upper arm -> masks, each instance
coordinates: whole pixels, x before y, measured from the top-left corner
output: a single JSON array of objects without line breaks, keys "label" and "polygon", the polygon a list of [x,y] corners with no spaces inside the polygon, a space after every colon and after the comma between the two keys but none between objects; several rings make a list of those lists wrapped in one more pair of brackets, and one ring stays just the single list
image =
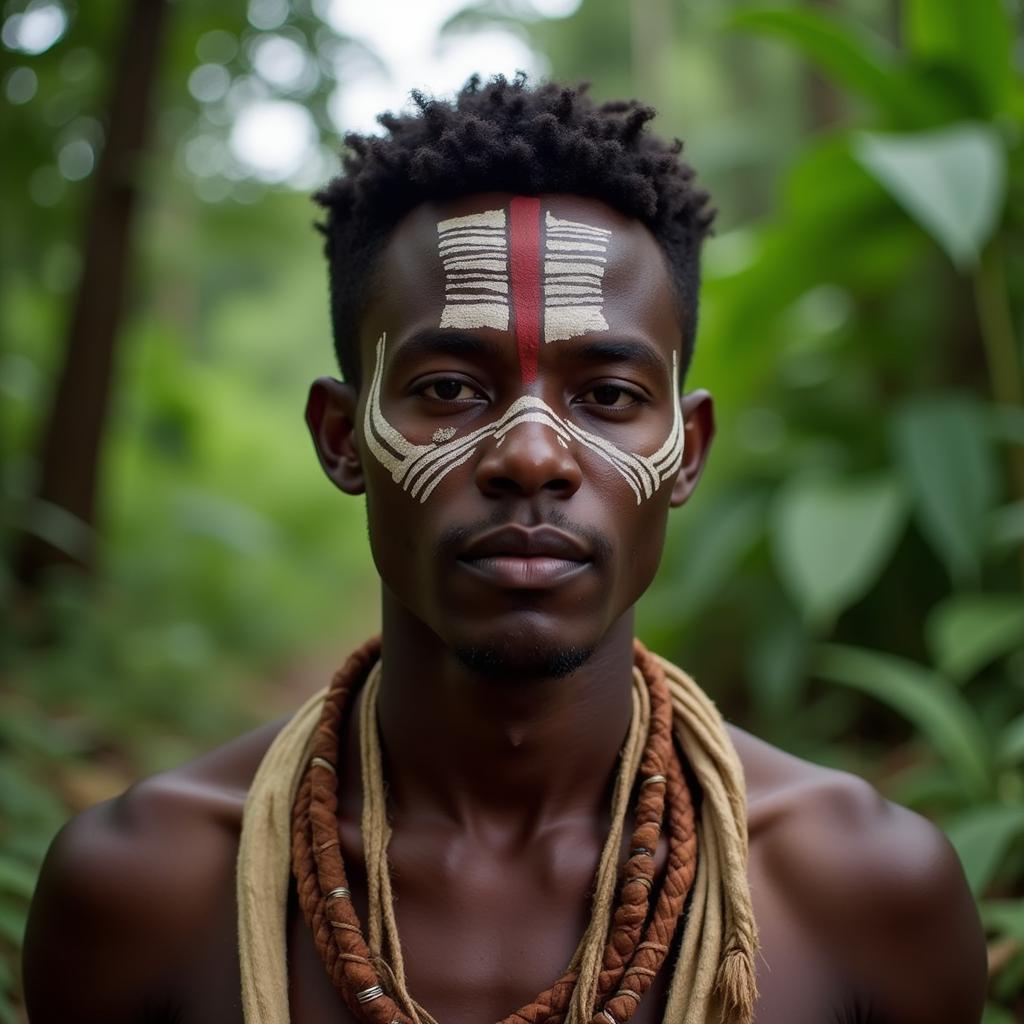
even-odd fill
[{"label": "upper arm", "polygon": [[31,906],[25,939],[23,969],[26,1005],[32,1024],[137,1021],[160,990],[161,971],[149,943],[158,926],[147,913],[147,894],[138,890],[140,844],[136,835],[121,820],[121,809],[116,801],[93,808],[71,820],[59,833],[47,854]]},{"label": "upper arm", "polygon": [[883,800],[868,783],[843,775],[815,798],[814,824],[804,828],[801,861],[810,856],[816,862],[802,864],[803,879],[814,878],[816,922],[823,942],[832,949],[837,969],[877,1024],[979,1024],[987,979],[984,933],[956,853],[942,832],[919,815]]},{"label": "upper arm", "polygon": [[980,919],[957,856],[945,835],[924,819],[904,809],[886,804],[880,815],[876,843],[864,853],[864,870],[860,880],[865,910],[860,932],[866,955],[868,995],[880,1022],[909,1024],[979,1024],[987,982],[986,946]]},{"label": "upper arm", "polygon": [[196,969],[206,955],[205,943],[213,925],[233,917],[233,878],[241,795],[231,790],[199,783],[181,771],[138,783],[123,796],[78,815],[61,830],[48,852],[30,911],[24,951],[24,985],[31,1024],[136,1024],[141,1019],[165,1019],[172,1015]]}]

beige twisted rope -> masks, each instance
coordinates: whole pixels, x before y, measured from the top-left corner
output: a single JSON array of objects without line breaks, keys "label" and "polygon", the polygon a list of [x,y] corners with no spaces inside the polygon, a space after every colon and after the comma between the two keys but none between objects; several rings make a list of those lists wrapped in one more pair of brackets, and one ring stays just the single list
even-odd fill
[{"label": "beige twisted rope", "polygon": [[[670,988],[664,1021],[674,1024],[751,1024],[756,997],[755,956],[757,938],[746,875],[747,845],[745,790],[742,767],[715,706],[689,676],[670,663],[660,659],[671,691],[674,729],[705,796],[698,829],[699,857],[692,902],[685,924],[682,947]],[[305,703],[270,746],[254,778],[244,810],[237,869],[239,947],[245,1024],[289,1024],[286,922],[290,856],[290,814],[324,696],[324,690]],[[388,921],[389,881],[385,870],[369,881],[372,905],[370,947],[376,957],[399,948],[393,917]],[[589,936],[608,899],[605,875],[599,870],[594,916],[574,959],[584,974],[600,969],[587,954]],[[386,828],[377,828],[384,807],[364,808],[364,835],[386,848]],[[371,744],[364,754],[363,772],[374,772],[379,753]],[[614,858],[608,874],[614,887]],[[631,727],[630,742],[636,747],[635,729]],[[374,862],[384,864],[383,848]]]}]

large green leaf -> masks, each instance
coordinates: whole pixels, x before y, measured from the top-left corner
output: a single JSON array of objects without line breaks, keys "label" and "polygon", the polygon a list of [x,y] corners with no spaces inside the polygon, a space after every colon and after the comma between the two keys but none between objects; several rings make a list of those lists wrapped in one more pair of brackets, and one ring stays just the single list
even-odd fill
[{"label": "large green leaf", "polygon": [[926,626],[926,633],[930,652],[940,671],[957,679],[966,679],[992,660],[1013,650],[1024,648],[1024,597],[1014,594],[964,594],[951,597],[935,608],[929,616]]},{"label": "large green leaf", "polygon": [[736,569],[737,564],[763,534],[765,496],[761,490],[740,490],[731,488],[703,506],[697,520],[686,525],[681,544],[670,543],[663,559],[658,581],[641,600],[640,617],[644,630],[668,627],[673,629],[702,608]]},{"label": "large green leaf", "polygon": [[893,420],[892,431],[895,453],[913,492],[918,520],[924,533],[956,582],[977,579],[989,524],[989,516],[996,488],[996,470],[983,416],[974,402],[958,398],[914,399],[899,409]]},{"label": "large green leaf", "polygon": [[906,518],[907,504],[903,488],[889,476],[849,480],[797,477],[780,491],[773,510],[771,535],[775,560],[782,579],[812,624],[827,625],[837,614],[863,596],[873,584],[894,547]]},{"label": "large green leaf", "polygon": [[981,1024],[1018,1024],[1017,1020],[1012,1012],[994,1003],[986,1003],[983,1013]]},{"label": "large green leaf", "polygon": [[993,404],[988,410],[990,429],[994,438],[1012,445],[1024,445],[1024,409],[1006,405]]},{"label": "large green leaf", "polygon": [[863,165],[943,248],[958,267],[968,268],[976,264],[983,246],[994,231],[1005,202],[1007,169],[1005,148],[996,130],[983,123],[965,123],[926,132],[903,134],[859,133],[854,140],[854,153]]},{"label": "large green leaf", "polygon": [[1024,899],[1010,900],[987,900],[979,902],[979,909],[982,921],[986,929],[1013,936],[1024,945]]},{"label": "large green leaf", "polygon": [[999,740],[998,755],[1001,764],[1012,767],[1024,761],[1024,714],[1021,714],[1010,722],[1003,730]]},{"label": "large green leaf", "polygon": [[904,125],[928,124],[932,113],[928,95],[897,74],[898,54],[885,40],[856,22],[806,9],[751,8],[736,12],[730,19],[732,25],[741,29],[774,35],[794,45],[808,58],[850,90],[876,107],[885,116]]},{"label": "large green leaf", "polygon": [[816,651],[815,672],[821,678],[853,688],[884,703],[915,725],[924,737],[947,762],[967,791],[977,796],[989,795],[992,787],[992,773],[989,741],[974,711],[957,689],[942,676],[918,664],[892,655],[844,645],[820,645]]},{"label": "large green leaf", "polygon": [[904,36],[913,55],[961,69],[967,77],[974,81],[988,113],[994,113],[1005,105],[1012,80],[1011,54],[1013,34],[1005,0],[904,0]]},{"label": "large green leaf", "polygon": [[34,891],[37,873],[19,861],[0,854],[0,892],[5,892],[29,899]]},{"label": "large green leaf", "polygon": [[1024,807],[1017,806],[990,805],[970,808],[946,824],[945,829],[959,856],[972,892],[977,896],[981,895],[989,885],[1015,839],[1024,833]]},{"label": "large green leaf", "polygon": [[1024,544],[1024,501],[1017,501],[993,510],[989,523],[989,539],[993,550],[1004,551],[1012,549]]}]

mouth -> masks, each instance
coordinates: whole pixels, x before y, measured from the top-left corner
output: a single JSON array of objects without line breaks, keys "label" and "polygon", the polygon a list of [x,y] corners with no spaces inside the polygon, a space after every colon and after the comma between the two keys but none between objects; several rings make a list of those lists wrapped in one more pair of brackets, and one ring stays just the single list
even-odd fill
[{"label": "mouth", "polygon": [[546,589],[568,581],[586,570],[592,563],[592,552],[582,541],[570,534],[551,526],[526,527],[511,525],[487,532],[471,541],[459,557],[460,565],[493,584],[508,589]]}]

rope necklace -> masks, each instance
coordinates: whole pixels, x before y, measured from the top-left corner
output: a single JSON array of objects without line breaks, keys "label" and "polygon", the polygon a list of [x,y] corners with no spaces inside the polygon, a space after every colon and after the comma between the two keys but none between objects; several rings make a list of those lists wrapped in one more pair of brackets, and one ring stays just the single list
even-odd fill
[{"label": "rope necklace", "polygon": [[[302,910],[330,978],[356,1019],[366,1024],[437,1024],[433,1017],[408,994],[387,865],[388,823],[376,712],[380,643],[373,640],[355,652],[331,682],[310,749],[310,757],[293,804],[292,863]],[[597,871],[591,921],[566,971],[546,992],[504,1019],[500,1024],[626,1024],[667,957],[697,865],[697,842],[691,797],[672,738],[672,704],[661,663],[637,643],[635,654],[633,713],[613,792],[612,824]],[[341,852],[337,818],[340,735],[347,706],[361,687],[365,687],[359,718],[363,791],[362,829],[369,891],[369,929],[366,937],[353,906]],[[627,861],[617,870],[620,842],[634,793],[634,824]],[[662,879],[654,879],[654,853],[663,830],[670,848]]]}]

